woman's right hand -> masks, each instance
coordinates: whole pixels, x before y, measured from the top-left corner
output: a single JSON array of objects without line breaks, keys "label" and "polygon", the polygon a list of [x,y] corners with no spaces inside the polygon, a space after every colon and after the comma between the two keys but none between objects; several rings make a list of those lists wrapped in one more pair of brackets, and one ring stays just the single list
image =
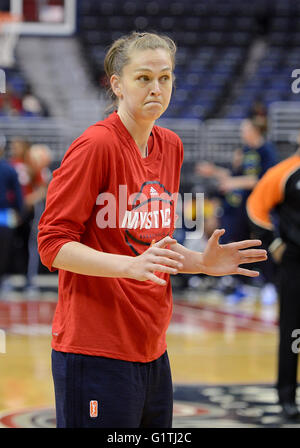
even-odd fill
[{"label": "woman's right hand", "polygon": [[169,245],[176,244],[177,241],[168,236],[158,242],[153,244],[142,254],[132,258],[129,263],[127,277],[141,281],[145,281],[150,280],[159,285],[166,285],[167,282],[163,279],[154,274],[156,272],[161,272],[176,275],[183,266],[181,262],[184,258],[184,257],[171,249],[165,247]]}]

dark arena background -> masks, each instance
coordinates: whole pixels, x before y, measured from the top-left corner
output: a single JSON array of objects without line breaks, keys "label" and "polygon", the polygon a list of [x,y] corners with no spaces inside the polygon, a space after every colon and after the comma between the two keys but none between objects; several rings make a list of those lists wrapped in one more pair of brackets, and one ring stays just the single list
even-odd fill
[{"label": "dark arena background", "polygon": [[[1,244],[1,257],[9,256],[9,263],[1,280],[0,307],[0,428],[55,428],[54,393],[51,374],[51,323],[57,300],[57,272],[50,273],[40,262],[36,246],[37,225],[45,204],[45,189],[72,141],[90,125],[104,118],[108,101],[103,63],[105,52],[113,40],[131,31],[156,31],[171,37],[178,46],[175,72],[176,84],[169,108],[157,124],[175,131],[182,139],[185,152],[180,189],[183,199],[178,210],[184,225],[174,231],[177,240],[191,249],[202,251],[213,230],[223,224],[226,211],[225,198],[232,209],[226,222],[228,234],[239,225],[239,192],[233,189],[220,190],[217,179],[207,174],[213,163],[229,171],[239,164],[238,156],[247,142],[242,130],[246,119],[256,123],[264,140],[270,144],[280,161],[292,155],[297,148],[300,129],[300,2],[296,0],[188,0],[0,0],[0,144],[4,149],[4,158],[17,158],[23,147],[29,148],[40,167],[41,180],[32,188],[39,198],[34,203],[34,213],[16,228],[12,245]],[[285,418],[278,403],[276,391],[278,347],[278,316],[279,302],[277,264],[268,265],[268,270],[260,267],[261,275],[253,280],[232,276],[178,275],[172,277],[174,308],[167,338],[174,385],[174,428],[249,428],[300,427],[300,421]],[[19,166],[19,178],[22,185],[26,183],[25,174]],[[202,207],[198,206],[196,193],[204,193]],[[194,226],[200,212],[203,231]]]}]

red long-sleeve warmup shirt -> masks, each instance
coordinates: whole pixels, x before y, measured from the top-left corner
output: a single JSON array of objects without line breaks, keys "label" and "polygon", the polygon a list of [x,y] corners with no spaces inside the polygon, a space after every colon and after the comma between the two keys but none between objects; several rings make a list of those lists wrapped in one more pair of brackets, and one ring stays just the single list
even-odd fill
[{"label": "red long-sleeve warmup shirt", "polygon": [[[66,243],[72,241],[80,242],[99,251],[132,256],[136,256],[144,252],[152,242],[173,234],[177,192],[179,187],[180,171],[183,159],[183,145],[178,136],[169,130],[154,125],[148,142],[149,156],[143,159],[139,149],[115,111],[106,119],[91,126],[78,138],[74,141],[66,153],[60,166],[54,173],[48,190],[46,207],[39,224],[38,245],[42,263],[52,271],[52,264],[60,248]],[[166,349],[166,333],[172,314],[172,294],[169,274],[155,273],[168,281],[165,287],[149,281],[143,282],[131,279],[90,276],[59,270],[59,295],[52,328],[52,346],[55,350],[141,362],[149,362],[161,356]]]}]

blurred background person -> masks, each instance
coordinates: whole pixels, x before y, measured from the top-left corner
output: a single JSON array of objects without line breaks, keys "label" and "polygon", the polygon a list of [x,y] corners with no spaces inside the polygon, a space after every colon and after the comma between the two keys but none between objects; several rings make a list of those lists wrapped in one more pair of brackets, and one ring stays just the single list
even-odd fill
[{"label": "blurred background person", "polygon": [[[218,219],[217,214],[219,207],[219,200],[213,197],[211,198],[207,195],[203,196],[203,200],[197,201],[194,194],[193,198],[184,199],[183,204],[183,209],[184,221],[182,226],[175,230],[176,239],[181,242],[184,246],[192,250],[203,251],[209,239],[218,226]],[[191,290],[199,290],[199,288],[206,289],[207,284],[218,283],[218,278],[214,279],[204,274],[191,275],[193,274],[186,274],[183,276],[177,276],[177,279],[172,279],[173,287],[178,290],[188,288]],[[183,213],[181,209],[179,213]],[[198,230],[197,227],[197,220],[198,222]],[[193,193],[197,193],[195,190]]]},{"label": "blurred background person", "polygon": [[[232,161],[231,167],[227,168],[221,167],[209,162],[201,162],[196,165],[196,173],[201,176],[206,177],[214,177],[217,181],[217,194],[222,198],[222,212],[220,218],[220,226],[226,229],[227,235],[225,233],[222,243],[225,244],[233,241],[237,239],[246,239],[250,238],[250,229],[249,222],[246,210],[246,201],[251,191],[259,180],[269,168],[275,165],[277,161],[277,151],[273,143],[267,141],[264,135],[265,129],[265,121],[261,126],[261,121],[256,118],[243,120],[240,129],[241,139],[243,143],[243,147],[234,151]],[[261,292],[262,300],[263,303],[273,303],[276,299],[276,289],[274,285],[274,265],[272,261],[267,261],[260,269],[264,277],[265,284]],[[244,297],[244,293],[241,290],[239,283],[245,280],[236,278],[238,285],[234,295],[230,295],[230,299],[239,299]]]},{"label": "blurred background person", "polygon": [[218,181],[218,188],[219,192],[223,197],[223,214],[221,218],[221,226],[225,228],[228,233],[227,237],[224,236],[223,242],[227,238],[226,242],[232,241],[236,238],[248,238],[250,232],[245,208],[246,200],[251,191],[257,182],[270,167],[276,164],[277,160],[277,151],[273,143],[267,141],[264,137],[260,125],[254,120],[247,119],[242,121],[240,132],[242,141],[244,145],[233,153],[232,163],[229,169],[218,166],[209,162],[201,162],[197,164],[196,169],[197,174],[207,177],[215,177]]},{"label": "blurred background person", "polygon": [[258,125],[259,125],[260,131],[263,136],[266,136],[268,128],[268,112],[266,107],[265,104],[260,101],[254,101],[249,113],[249,117]]},{"label": "blurred background person", "polygon": [[0,96],[0,116],[18,116],[22,115],[23,108],[22,105],[22,100],[20,96],[17,92],[14,91],[12,87],[8,84],[6,89],[6,93],[1,95]]},{"label": "blurred background person", "polygon": [[[300,133],[298,139],[299,146],[295,154],[270,169],[259,181],[249,197],[247,203],[247,211],[253,227],[253,233],[263,241],[271,254],[274,260],[280,266],[279,299],[280,304],[279,311],[279,343],[277,388],[279,402],[282,407],[283,415],[288,418],[299,418],[299,411],[296,405],[297,373],[298,355],[292,350],[293,336],[293,331],[300,328],[300,302],[299,298],[300,292],[300,228]],[[279,219],[279,233],[273,222],[271,212],[276,209]]]},{"label": "blurred background person", "polygon": [[[31,144],[24,139],[17,137],[11,141],[10,152],[10,160],[18,174],[18,178],[22,188],[24,206],[20,224],[16,230],[16,246],[19,250],[18,264],[16,267],[17,271],[21,272],[26,275],[25,285],[25,289],[32,287],[32,274],[28,275],[28,271],[30,256],[30,238],[35,216],[35,207],[42,202],[45,198],[47,190],[47,180],[45,177],[45,172],[46,166],[50,163],[49,150],[38,148],[31,149]],[[36,261],[32,263],[36,266]],[[40,211],[37,215],[40,216]]]},{"label": "blurred background person", "polygon": [[[23,202],[21,187],[19,182],[17,173],[11,164],[4,157],[5,153],[6,141],[5,137],[0,135],[0,242],[1,248],[0,255],[0,289],[1,286],[3,277],[8,273],[10,260],[12,253],[13,238],[15,229],[19,221],[22,212]],[[1,288],[0,290],[0,296],[2,299]]]},{"label": "blurred background person", "polygon": [[38,223],[43,212],[45,204],[45,196],[47,188],[52,176],[49,166],[50,166],[52,159],[51,150],[49,146],[40,144],[33,144],[30,149],[30,157],[33,171],[43,182],[42,187],[36,192],[35,199],[33,206],[34,209],[33,218],[28,241],[28,263],[27,268],[26,291],[27,295],[33,296],[39,293],[39,289],[35,281],[36,277],[39,272],[40,257],[39,257],[37,245]]}]

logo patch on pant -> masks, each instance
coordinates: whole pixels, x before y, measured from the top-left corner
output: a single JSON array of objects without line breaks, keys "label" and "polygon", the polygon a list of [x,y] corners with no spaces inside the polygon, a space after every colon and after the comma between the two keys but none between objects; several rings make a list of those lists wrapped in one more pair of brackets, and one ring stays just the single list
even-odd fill
[{"label": "logo patch on pant", "polygon": [[96,400],[91,400],[90,403],[90,416],[91,418],[95,418],[98,417],[98,401]]}]

